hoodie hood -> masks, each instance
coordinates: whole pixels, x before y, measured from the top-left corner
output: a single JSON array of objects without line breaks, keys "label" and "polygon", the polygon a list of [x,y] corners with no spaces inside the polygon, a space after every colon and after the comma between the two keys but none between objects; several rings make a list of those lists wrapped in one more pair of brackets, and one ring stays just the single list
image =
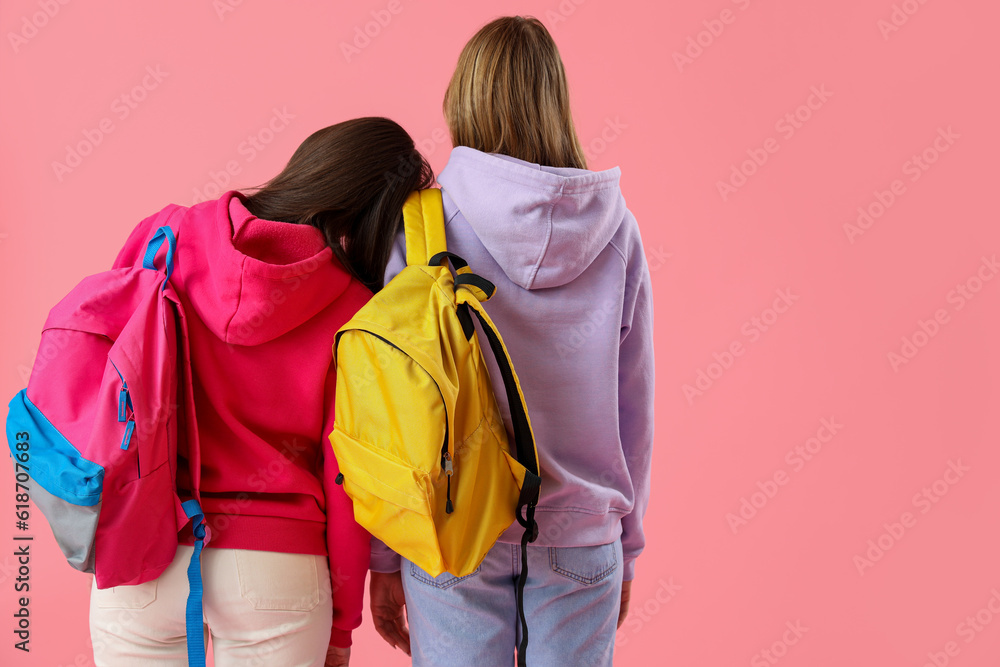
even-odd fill
[{"label": "hoodie hood", "polygon": [[178,260],[191,262],[185,271],[185,289],[198,316],[210,331],[227,343],[252,346],[268,342],[300,326],[336,301],[346,290],[352,279],[335,258],[321,231],[312,226],[265,220],[253,216],[246,207],[238,191],[229,191],[219,198],[190,207],[177,239],[183,251],[178,251]]},{"label": "hoodie hood", "polygon": [[438,180],[442,188],[454,202],[491,255],[511,281],[527,290],[564,286],[583,273],[607,246],[622,222],[627,208],[619,186],[620,172],[618,167],[598,172],[581,169],[542,166],[507,156],[486,153],[466,147],[455,147]]}]

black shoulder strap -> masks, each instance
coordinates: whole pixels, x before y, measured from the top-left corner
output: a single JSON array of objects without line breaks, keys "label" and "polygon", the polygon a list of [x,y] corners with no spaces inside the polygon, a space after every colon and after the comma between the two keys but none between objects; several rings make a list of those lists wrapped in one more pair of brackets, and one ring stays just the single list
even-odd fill
[{"label": "black shoulder strap", "polygon": [[507,350],[492,322],[477,301],[467,301],[458,308],[468,308],[476,315],[486,336],[500,372],[507,396],[514,433],[515,457],[526,469],[516,511],[517,521],[524,529],[521,540],[521,569],[516,591],[517,606],[522,638],[518,648],[518,667],[525,667],[528,642],[528,629],[525,617],[523,599],[528,570],[527,555],[527,545],[538,537],[538,527],[534,517],[540,489],[540,479],[534,439],[523,396]]}]

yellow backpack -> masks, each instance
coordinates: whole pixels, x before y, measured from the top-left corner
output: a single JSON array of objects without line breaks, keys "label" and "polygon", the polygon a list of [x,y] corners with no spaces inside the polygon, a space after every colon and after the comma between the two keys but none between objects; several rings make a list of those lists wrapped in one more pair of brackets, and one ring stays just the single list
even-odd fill
[{"label": "yellow backpack", "polygon": [[[525,529],[522,539],[522,569],[517,591],[519,617],[523,625],[523,587],[527,576],[526,543],[536,540],[538,530],[534,518],[540,483],[537,457],[529,417],[516,374],[501,337],[480,303],[492,297],[496,286],[473,273],[464,260],[447,251],[440,189],[412,192],[403,208],[408,265],[337,333],[334,354],[337,371],[335,425],[330,437],[341,472],[337,479],[353,502],[356,521],[388,546],[433,576],[446,572],[460,577],[475,571],[497,539],[516,519]],[[478,319],[503,376],[515,437],[511,451],[473,322],[473,315]],[[522,626],[523,645],[519,653],[524,656],[528,629]],[[449,259],[458,276],[448,267]]]}]

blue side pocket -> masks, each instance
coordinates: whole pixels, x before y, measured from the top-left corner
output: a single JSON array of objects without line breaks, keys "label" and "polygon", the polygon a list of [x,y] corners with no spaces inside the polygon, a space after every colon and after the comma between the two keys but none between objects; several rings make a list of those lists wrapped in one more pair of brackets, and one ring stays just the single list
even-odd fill
[{"label": "blue side pocket", "polygon": [[28,472],[33,481],[52,495],[74,505],[93,506],[100,503],[105,469],[96,463],[86,460],[80,453],[39,410],[28,397],[25,388],[10,401],[6,429],[8,444],[12,456],[17,455],[16,444],[25,440],[29,443]]},{"label": "blue side pocket", "polygon": [[[10,402],[6,430],[9,448],[13,457],[24,453],[17,450],[17,443],[28,443],[26,461],[21,462],[15,457],[15,466],[18,482],[28,487],[31,499],[48,520],[56,540],[70,565],[83,572],[95,573],[95,536],[101,508],[104,468],[83,458],[80,453],[37,408],[22,389]],[[26,472],[29,482],[20,481]]]}]

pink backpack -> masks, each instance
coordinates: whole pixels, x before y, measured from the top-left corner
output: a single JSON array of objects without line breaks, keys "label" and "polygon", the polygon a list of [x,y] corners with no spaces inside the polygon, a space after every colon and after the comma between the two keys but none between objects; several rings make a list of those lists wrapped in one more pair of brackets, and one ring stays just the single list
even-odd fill
[{"label": "pink backpack", "polygon": [[[171,226],[160,226],[147,246],[142,266],[115,269],[87,277],[49,312],[27,388],[11,399],[6,427],[8,443],[15,467],[16,493],[25,493],[45,515],[66,558],[74,568],[94,574],[98,588],[140,584],[157,578],[175,558],[178,530],[193,519],[197,539],[189,577],[200,576],[200,551],[207,539],[197,491],[200,466],[185,315],[179,299],[168,280],[173,269],[176,238]],[[178,441],[190,465],[194,499],[182,503],[176,488]],[[202,643],[200,579],[192,579],[188,607],[190,620],[197,616],[197,632],[188,631],[190,654],[192,640]],[[156,268],[155,260],[166,240],[162,271]]]}]

